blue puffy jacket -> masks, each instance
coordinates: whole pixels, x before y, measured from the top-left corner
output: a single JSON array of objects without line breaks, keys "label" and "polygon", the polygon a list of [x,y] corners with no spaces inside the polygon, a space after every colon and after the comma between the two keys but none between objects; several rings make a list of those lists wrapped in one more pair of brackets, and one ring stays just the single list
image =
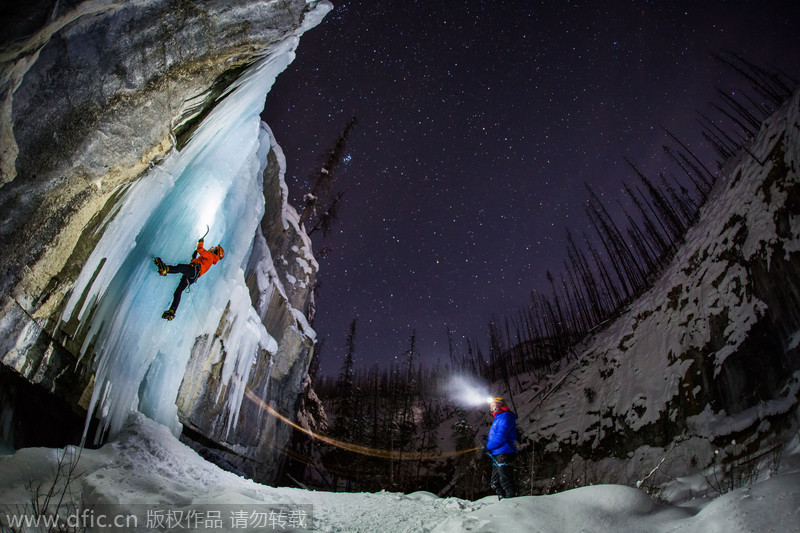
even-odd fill
[{"label": "blue puffy jacket", "polygon": [[494,455],[518,453],[514,446],[517,437],[516,426],[517,415],[510,411],[505,411],[496,415],[490,428],[486,445],[486,448],[490,455]]}]

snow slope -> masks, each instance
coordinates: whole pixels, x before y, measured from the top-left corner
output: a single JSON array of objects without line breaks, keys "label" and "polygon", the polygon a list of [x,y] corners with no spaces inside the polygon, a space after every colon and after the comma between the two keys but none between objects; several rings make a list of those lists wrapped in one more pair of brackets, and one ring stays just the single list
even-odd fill
[{"label": "snow slope", "polygon": [[[100,449],[82,451],[68,499],[92,509],[82,516],[95,516],[113,503],[117,512],[134,514],[139,518],[138,527],[119,531],[157,531],[167,527],[148,528],[147,510],[180,512],[192,509],[208,513],[219,512],[220,531],[302,531],[311,529],[328,532],[539,532],[592,531],[636,532],[679,532],[800,531],[800,447],[796,438],[780,472],[748,488],[737,489],[713,500],[689,502],[680,506],[655,503],[646,493],[627,486],[607,485],[585,487],[547,496],[528,496],[499,501],[490,496],[474,502],[453,498],[439,498],[429,493],[333,493],[263,486],[237,476],[208,463],[174,437],[168,428],[135,413],[116,439]],[[11,515],[20,516],[31,498],[27,485],[52,484],[52,469],[60,450],[39,448],[18,450],[13,456],[0,457],[0,523],[7,526]],[[238,509],[283,509],[293,520],[243,524],[235,522]],[[188,529],[180,527],[174,530],[216,530],[202,527]],[[95,527],[88,530],[102,531],[111,529]]]},{"label": "snow slope", "polygon": [[800,141],[800,91],[789,101],[764,123],[748,151],[731,160],[717,182],[694,227],[688,231],[683,245],[652,288],[629,306],[612,324],[577,348],[575,361],[547,380],[548,389],[527,387],[515,397],[521,428],[548,457],[539,460],[565,470],[572,457],[602,458],[605,482],[625,482],[625,478],[639,479],[669,453],[671,462],[662,469],[675,477],[705,468],[722,457],[735,458],[761,454],[778,442],[796,436],[800,380],[797,351],[800,323],[797,311],[800,280],[800,214],[798,210]]}]

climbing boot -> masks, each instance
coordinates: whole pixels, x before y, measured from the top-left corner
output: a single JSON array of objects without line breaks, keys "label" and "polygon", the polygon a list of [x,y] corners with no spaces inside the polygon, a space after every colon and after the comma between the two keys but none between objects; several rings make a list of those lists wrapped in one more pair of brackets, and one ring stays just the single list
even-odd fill
[{"label": "climbing boot", "polygon": [[161,276],[165,276],[168,272],[169,270],[168,266],[164,263],[160,257],[155,257],[154,262],[157,267],[158,271]]},{"label": "climbing boot", "polygon": [[175,310],[172,309],[168,309],[162,314],[162,318],[167,320],[170,321],[175,317]]}]

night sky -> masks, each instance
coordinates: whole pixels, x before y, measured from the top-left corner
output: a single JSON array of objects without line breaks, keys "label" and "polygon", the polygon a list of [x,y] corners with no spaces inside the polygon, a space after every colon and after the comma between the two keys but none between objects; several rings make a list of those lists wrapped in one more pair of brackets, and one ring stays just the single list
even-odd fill
[{"label": "night sky", "polygon": [[336,227],[326,238],[314,233],[315,250],[331,249],[320,261],[315,328],[323,343],[322,372],[335,375],[342,365],[349,323],[357,317],[356,364],[386,366],[407,349],[414,329],[423,361],[448,360],[446,328],[451,327],[459,349],[467,337],[485,346],[489,319],[514,313],[529,302],[532,289],[550,292],[546,271],[559,275],[566,256],[566,231],[591,233],[584,211],[588,182],[612,210],[621,196],[621,181],[633,181],[625,156],[651,177],[668,165],[661,146],[669,143],[662,126],[672,131],[713,166],[714,154],[701,140],[696,111],[708,114],[716,85],[730,92],[748,87],[713,59],[711,54],[728,49],[762,66],[776,66],[800,78],[800,1],[723,2],[612,2],[395,1],[339,1],[319,26],[302,36],[296,59],[270,92],[263,116],[287,156],[287,180],[293,205],[300,210],[302,196],[312,188],[307,179],[353,115],[357,118],[333,191],[346,191]]}]

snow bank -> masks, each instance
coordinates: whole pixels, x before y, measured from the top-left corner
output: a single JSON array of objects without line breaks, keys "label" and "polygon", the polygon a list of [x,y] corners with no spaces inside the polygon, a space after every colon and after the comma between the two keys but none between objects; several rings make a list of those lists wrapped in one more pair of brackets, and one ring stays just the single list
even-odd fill
[{"label": "snow bank", "polygon": [[[769,525],[781,532],[800,531],[800,456],[797,445],[784,462],[783,471],[771,478],[747,488],[738,489],[716,499],[677,506],[655,503],[646,493],[626,486],[604,485],[580,488],[549,496],[528,496],[499,501],[490,496],[474,502],[453,498],[441,499],[430,493],[333,493],[263,486],[217,468],[178,441],[167,428],[135,413],[114,441],[97,450],[82,451],[69,499],[96,511],[113,504],[118,512],[141,515],[139,531],[166,530],[146,527],[146,511],[156,509],[175,512],[200,509],[207,513],[219,509],[224,530],[274,531],[279,530],[342,532],[434,532],[438,533],[475,532],[528,532],[601,531],[628,532],[726,532],[752,531]],[[60,450],[39,448],[18,450],[14,456],[0,457],[0,523],[7,525],[10,516],[23,512],[23,506],[30,501],[29,481],[46,485],[52,480],[52,467]],[[237,509],[284,509],[287,514],[301,509],[309,521],[305,527],[233,527]]]}]

